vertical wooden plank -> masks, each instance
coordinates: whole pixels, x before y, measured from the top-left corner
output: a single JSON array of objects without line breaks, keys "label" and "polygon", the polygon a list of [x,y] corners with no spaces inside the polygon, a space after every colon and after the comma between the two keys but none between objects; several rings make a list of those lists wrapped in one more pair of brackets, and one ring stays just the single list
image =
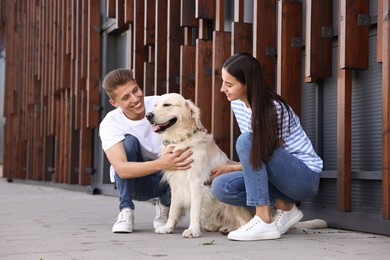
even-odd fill
[{"label": "vertical wooden plank", "polygon": [[196,0],[195,3],[195,18],[200,19],[207,19],[211,20],[215,18],[215,1],[203,0]]},{"label": "vertical wooden plank", "polygon": [[87,96],[87,108],[86,123],[86,127],[91,128],[98,127],[99,121],[99,111],[100,93],[99,89],[100,83],[100,66],[101,62],[100,57],[100,33],[98,29],[100,26],[100,12],[99,5],[97,0],[88,0],[88,5],[87,10],[88,16],[88,32],[86,36],[87,38]]},{"label": "vertical wooden plank", "polygon": [[232,23],[232,54],[239,52],[245,52],[252,53],[253,48],[252,45],[252,41],[253,37],[252,32],[252,24],[248,23],[239,22],[236,22]]},{"label": "vertical wooden plank", "polygon": [[155,50],[155,44],[156,38],[155,40],[156,28],[156,0],[145,0],[145,13],[144,17],[145,21],[144,20],[145,25],[144,44],[147,49],[148,54],[148,58],[146,62],[144,62],[144,79],[143,90],[145,95],[154,95],[154,74],[155,66],[154,68]]},{"label": "vertical wooden plank", "polygon": [[81,20],[80,28],[79,32],[81,33],[80,42],[80,73],[82,78],[86,78],[87,76],[88,62],[88,38],[90,33],[88,12],[89,8],[88,3],[90,2],[83,0],[81,4],[81,8],[80,12]]},{"label": "vertical wooden plank", "polygon": [[53,2],[49,1],[47,3],[47,29],[46,27],[47,33],[47,45],[46,64],[46,68],[45,73],[46,71],[45,81],[47,92],[49,109],[48,110],[48,128],[49,134],[55,135],[55,126],[57,116],[56,115],[56,108],[54,95],[54,91],[55,87],[53,84],[51,74],[53,76],[52,69],[54,65],[53,58],[53,32],[54,34],[53,25],[54,21],[53,16]]},{"label": "vertical wooden plank", "polygon": [[382,50],[383,32],[383,22],[384,24],[383,15],[383,0],[378,0],[377,15],[378,19],[377,17],[377,62],[382,62]]},{"label": "vertical wooden plank", "polygon": [[[226,98],[224,94],[220,91],[222,84],[221,70],[224,62],[231,54],[231,32],[215,31],[213,33],[212,73],[212,121],[211,132],[213,133],[216,143],[222,150],[232,158],[232,153],[231,140],[231,135],[229,129],[231,129],[231,116],[230,102]],[[224,121],[219,119],[224,118]]]},{"label": "vertical wooden plank", "polygon": [[287,100],[297,114],[300,115],[301,109],[301,80],[302,34],[302,2],[294,0],[280,0],[278,8],[278,36],[277,85],[277,91],[283,98]]},{"label": "vertical wooden plank", "polygon": [[195,0],[182,0],[181,4],[180,25],[184,27],[184,41],[182,46],[180,46],[180,92],[186,99],[190,99],[195,101],[195,82],[196,60],[196,48],[192,42],[192,27],[198,26],[198,22],[195,18]]},{"label": "vertical wooden plank", "polygon": [[166,68],[167,80],[167,92],[170,93],[174,92],[176,93],[180,93],[180,63],[178,62],[180,59],[180,47],[184,42],[184,33],[183,28],[180,27],[180,0],[168,0],[167,30],[167,64]]},{"label": "vertical wooden plank", "polygon": [[253,54],[258,60],[261,66],[264,80],[267,86],[272,89],[275,89],[276,85],[275,79],[276,73],[276,5],[276,0],[267,0],[265,1],[254,1],[253,30]]},{"label": "vertical wooden plank", "polygon": [[341,211],[351,211],[351,96],[352,78],[352,74],[350,70],[338,69],[338,102],[337,125],[337,208]]},{"label": "vertical wooden plank", "polygon": [[[352,71],[347,69],[342,69],[341,59],[339,59],[338,70],[338,84],[337,99],[338,103],[337,116],[337,209],[340,211],[351,211],[351,105]],[[346,30],[341,27],[342,20],[339,23],[339,45],[338,49],[339,55],[343,55],[344,48],[341,43],[345,41],[345,36],[342,37],[342,30]],[[341,5],[345,4],[344,0],[340,0],[339,3],[340,17],[344,11]]]},{"label": "vertical wooden plank", "polygon": [[116,28],[124,30],[126,30],[129,28],[129,24],[126,21],[125,17],[126,9],[124,8],[125,6],[125,0],[116,0]]},{"label": "vertical wooden plank", "polygon": [[234,21],[237,22],[244,22],[244,0],[234,0]]},{"label": "vertical wooden plank", "polygon": [[156,0],[145,0],[145,13],[144,17],[145,21],[144,20],[145,26],[144,41],[144,45],[148,46],[156,44],[155,43],[155,35],[156,29],[155,31],[156,19]]},{"label": "vertical wooden plank", "polygon": [[181,89],[180,93],[187,99],[195,100],[195,78],[196,54],[196,50],[195,46],[183,45],[181,46],[180,71],[180,83]]},{"label": "vertical wooden plank", "polygon": [[72,131],[71,122],[72,124],[72,112],[71,108],[70,103],[71,100],[69,95],[70,91],[69,89],[65,89],[62,91],[63,97],[64,109],[63,114],[64,112],[63,133],[63,169],[64,179],[63,177],[64,182],[70,184],[75,184],[71,182],[71,145],[72,147],[70,135]]},{"label": "vertical wooden plank", "polygon": [[[10,104],[13,104],[12,95],[12,87],[7,87],[4,91],[4,100],[9,102],[5,102],[4,109],[4,116],[6,119],[4,126],[4,136],[3,173],[5,178],[12,179],[14,174],[13,169],[13,164],[11,158],[15,158],[12,151],[15,146],[14,145],[15,140],[12,135],[13,131],[12,127],[14,120],[12,114],[12,108]],[[15,8],[14,4],[9,1],[3,1],[2,4],[7,9],[7,13],[5,13],[5,20],[7,20],[4,31],[7,36],[5,40],[7,48],[7,58],[5,62],[7,73],[5,80],[5,85],[10,86],[14,86],[13,81],[14,80],[12,76],[14,69],[14,41],[15,33],[14,35],[15,15]]]},{"label": "vertical wooden plank", "polygon": [[[81,37],[82,20],[82,4],[83,0],[76,0],[74,11],[73,22],[75,27],[73,37],[74,44],[73,62],[72,60],[73,69],[72,73],[73,79],[71,80],[71,84],[74,84],[75,105],[75,111],[81,111],[82,103],[81,96],[81,92],[85,87],[85,79],[81,75]],[[79,129],[84,122],[81,121],[81,113],[75,113],[75,128]]]},{"label": "vertical wooden plank", "polygon": [[390,0],[383,0],[383,13],[378,22],[383,20],[382,43],[383,48],[382,57],[382,191],[383,195],[382,198],[382,214],[384,219],[390,219],[390,25],[388,13],[390,12]]},{"label": "vertical wooden plank", "polygon": [[[213,33],[213,44],[212,67],[212,102],[211,131],[217,144],[224,152],[232,157],[231,153],[232,149],[231,126],[231,113],[230,104],[223,93],[220,90],[222,85],[221,70],[224,62],[231,54],[231,41],[232,37],[230,32],[224,32],[225,10],[225,0],[217,0],[215,4],[216,8],[215,30]],[[224,121],[219,119],[224,118]]]},{"label": "vertical wooden plank", "polygon": [[155,68],[154,63],[150,62],[145,62],[144,65],[144,94],[145,96],[149,96],[154,95],[154,70]]},{"label": "vertical wooden plank", "polygon": [[116,0],[106,0],[106,17],[109,18],[115,18],[116,12]]},{"label": "vertical wooden plank", "polygon": [[125,24],[132,24],[134,20],[134,0],[125,0],[124,5],[124,12],[125,12],[124,16]]},{"label": "vertical wooden plank", "polygon": [[332,54],[333,32],[333,26],[332,28],[333,21],[332,16],[333,4],[333,0],[306,0],[306,40],[305,51],[306,55],[305,64],[305,82],[315,82],[318,78],[331,77],[332,75]]},{"label": "vertical wooden plank", "polygon": [[181,0],[181,11],[180,22],[180,26],[185,27],[196,27],[197,25],[198,24],[196,19],[195,18],[195,0]]},{"label": "vertical wooden plank", "polygon": [[166,86],[166,80],[167,74],[166,76],[167,56],[167,0],[156,0],[156,24],[155,47],[155,61],[154,63],[155,67],[154,72],[155,70],[155,80],[154,78],[155,91],[154,91],[156,95],[160,95],[166,93],[167,93]]},{"label": "vertical wooden plank", "polygon": [[340,23],[339,36],[341,38],[340,45],[340,68],[345,69],[368,69],[368,41],[370,20],[369,15],[369,1],[365,0],[339,0],[339,6],[340,10],[339,19]]},{"label": "vertical wooden plank", "polygon": [[[78,185],[91,185],[92,161],[92,129],[86,127],[86,124],[82,124],[80,127],[79,154],[79,178]],[[86,92],[83,90],[81,93],[82,104],[81,109],[81,120],[86,122],[86,113],[87,107],[85,106],[87,97],[86,96]]]},{"label": "vertical wooden plank", "polygon": [[134,76],[139,85],[143,87],[143,64],[146,59],[146,50],[143,43],[144,35],[144,0],[134,0],[134,9],[135,11],[133,32],[132,37],[133,35],[133,66]]},{"label": "vertical wooden plank", "polygon": [[206,40],[197,39],[196,44],[196,57],[195,90],[195,102],[199,107],[201,111],[201,120],[205,128],[210,132],[211,126],[211,104],[212,102],[211,97],[212,95],[210,86],[212,85],[212,41]]}]

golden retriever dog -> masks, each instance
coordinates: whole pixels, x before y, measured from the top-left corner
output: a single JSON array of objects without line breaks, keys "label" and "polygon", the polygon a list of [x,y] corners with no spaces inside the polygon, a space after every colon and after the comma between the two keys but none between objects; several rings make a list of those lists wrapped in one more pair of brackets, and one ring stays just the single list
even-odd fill
[{"label": "golden retriever dog", "polygon": [[[172,233],[175,227],[189,209],[190,215],[190,226],[182,233],[182,237],[200,237],[202,228],[207,231],[218,231],[225,234],[247,223],[254,216],[247,208],[228,205],[219,201],[212,196],[210,188],[207,184],[210,178],[211,171],[218,166],[233,163],[215,143],[212,135],[207,133],[200,120],[200,109],[191,101],[176,93],[171,93],[160,96],[153,111],[146,115],[154,130],[161,135],[163,142],[161,153],[169,147],[174,146],[174,150],[183,150],[189,147],[193,151],[191,168],[187,170],[165,171],[163,180],[168,182],[171,188],[171,203],[168,220],[165,226],[155,229],[155,233]],[[291,229],[326,228],[328,223],[319,219],[297,222]]]},{"label": "golden retriever dog", "polygon": [[190,147],[193,153],[191,157],[194,160],[190,169],[181,171],[165,171],[163,179],[168,182],[171,188],[171,203],[168,220],[165,226],[155,229],[155,233],[172,233],[175,227],[189,209],[190,214],[190,225],[182,234],[183,237],[200,237],[202,227],[208,231],[218,231],[226,233],[243,225],[253,218],[247,208],[228,205],[221,202],[214,198],[207,183],[210,179],[211,171],[218,166],[226,164],[230,162],[225,153],[221,151],[214,141],[213,136],[205,131],[200,119],[200,109],[191,101],[176,93],[164,94],[159,98],[153,111],[147,114],[147,118],[152,125],[155,131],[161,135],[163,143],[161,152],[173,145],[175,150],[182,150]]}]

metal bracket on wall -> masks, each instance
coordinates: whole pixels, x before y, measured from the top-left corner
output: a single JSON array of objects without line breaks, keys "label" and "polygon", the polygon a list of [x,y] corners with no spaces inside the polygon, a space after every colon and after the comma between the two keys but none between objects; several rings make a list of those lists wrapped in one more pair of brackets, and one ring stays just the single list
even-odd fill
[{"label": "metal bracket on wall", "polygon": [[358,25],[362,27],[369,27],[371,24],[371,16],[368,14],[358,14]]},{"label": "metal bracket on wall", "polygon": [[293,37],[291,43],[291,47],[297,48],[301,48],[303,45],[303,41],[301,37]]},{"label": "metal bracket on wall", "polygon": [[276,54],[276,48],[273,46],[266,46],[265,52],[266,56],[275,56]]},{"label": "metal bracket on wall", "polygon": [[99,104],[93,104],[93,109],[94,111],[98,111],[102,110],[102,106]]},{"label": "metal bracket on wall", "polygon": [[334,34],[334,32],[333,27],[329,27],[323,26],[321,28],[321,37],[324,38],[332,38]]},{"label": "metal bracket on wall", "polygon": [[85,169],[85,173],[91,174],[91,175],[96,171],[91,167],[86,167]]}]

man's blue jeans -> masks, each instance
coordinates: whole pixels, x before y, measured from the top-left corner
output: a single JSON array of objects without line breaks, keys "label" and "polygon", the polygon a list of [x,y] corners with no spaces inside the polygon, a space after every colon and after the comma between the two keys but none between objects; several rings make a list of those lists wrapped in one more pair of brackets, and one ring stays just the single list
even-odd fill
[{"label": "man's blue jeans", "polygon": [[[158,172],[147,176],[137,178],[121,179],[117,173],[115,173],[115,182],[118,190],[119,198],[119,209],[130,208],[134,210],[135,206],[134,207],[133,199],[142,201],[157,197],[160,197],[161,204],[165,206],[169,206],[171,201],[171,195],[169,186],[166,182],[161,183],[162,176],[162,172]],[[128,161],[137,162],[144,162],[141,153],[139,140],[130,134],[125,136],[124,145]]]},{"label": "man's blue jeans", "polygon": [[213,181],[211,190],[213,195],[219,200],[228,204],[240,206],[273,205],[276,199],[280,199],[292,202],[307,199],[317,194],[320,177],[320,173],[314,172],[309,168],[300,160],[282,148],[277,148],[274,152],[268,164],[263,164],[258,170],[254,170],[250,162],[250,155],[252,143],[252,133],[242,133],[237,140],[236,149],[244,171],[232,172],[219,176]]}]

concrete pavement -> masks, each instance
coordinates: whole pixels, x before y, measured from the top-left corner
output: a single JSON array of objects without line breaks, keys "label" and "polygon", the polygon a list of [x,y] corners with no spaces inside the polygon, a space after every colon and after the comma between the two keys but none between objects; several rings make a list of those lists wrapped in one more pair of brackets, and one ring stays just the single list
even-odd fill
[{"label": "concrete pavement", "polygon": [[372,234],[333,229],[309,230],[296,230],[288,232],[278,240],[245,242],[230,241],[224,236],[218,233],[208,233],[204,232],[200,238],[188,239],[181,238],[181,234],[188,222],[188,217],[179,224],[175,233],[164,235],[154,233],[152,223],[154,216],[154,205],[149,202],[136,202],[135,221],[135,232],[130,234],[111,234],[111,228],[117,215],[118,198],[100,195],[93,196],[83,192],[71,191],[52,187],[18,183],[9,183],[4,179],[0,179],[0,259],[34,259],[38,260],[61,259],[185,259],[227,259],[311,259],[373,259],[377,260],[390,259],[390,237]]}]

